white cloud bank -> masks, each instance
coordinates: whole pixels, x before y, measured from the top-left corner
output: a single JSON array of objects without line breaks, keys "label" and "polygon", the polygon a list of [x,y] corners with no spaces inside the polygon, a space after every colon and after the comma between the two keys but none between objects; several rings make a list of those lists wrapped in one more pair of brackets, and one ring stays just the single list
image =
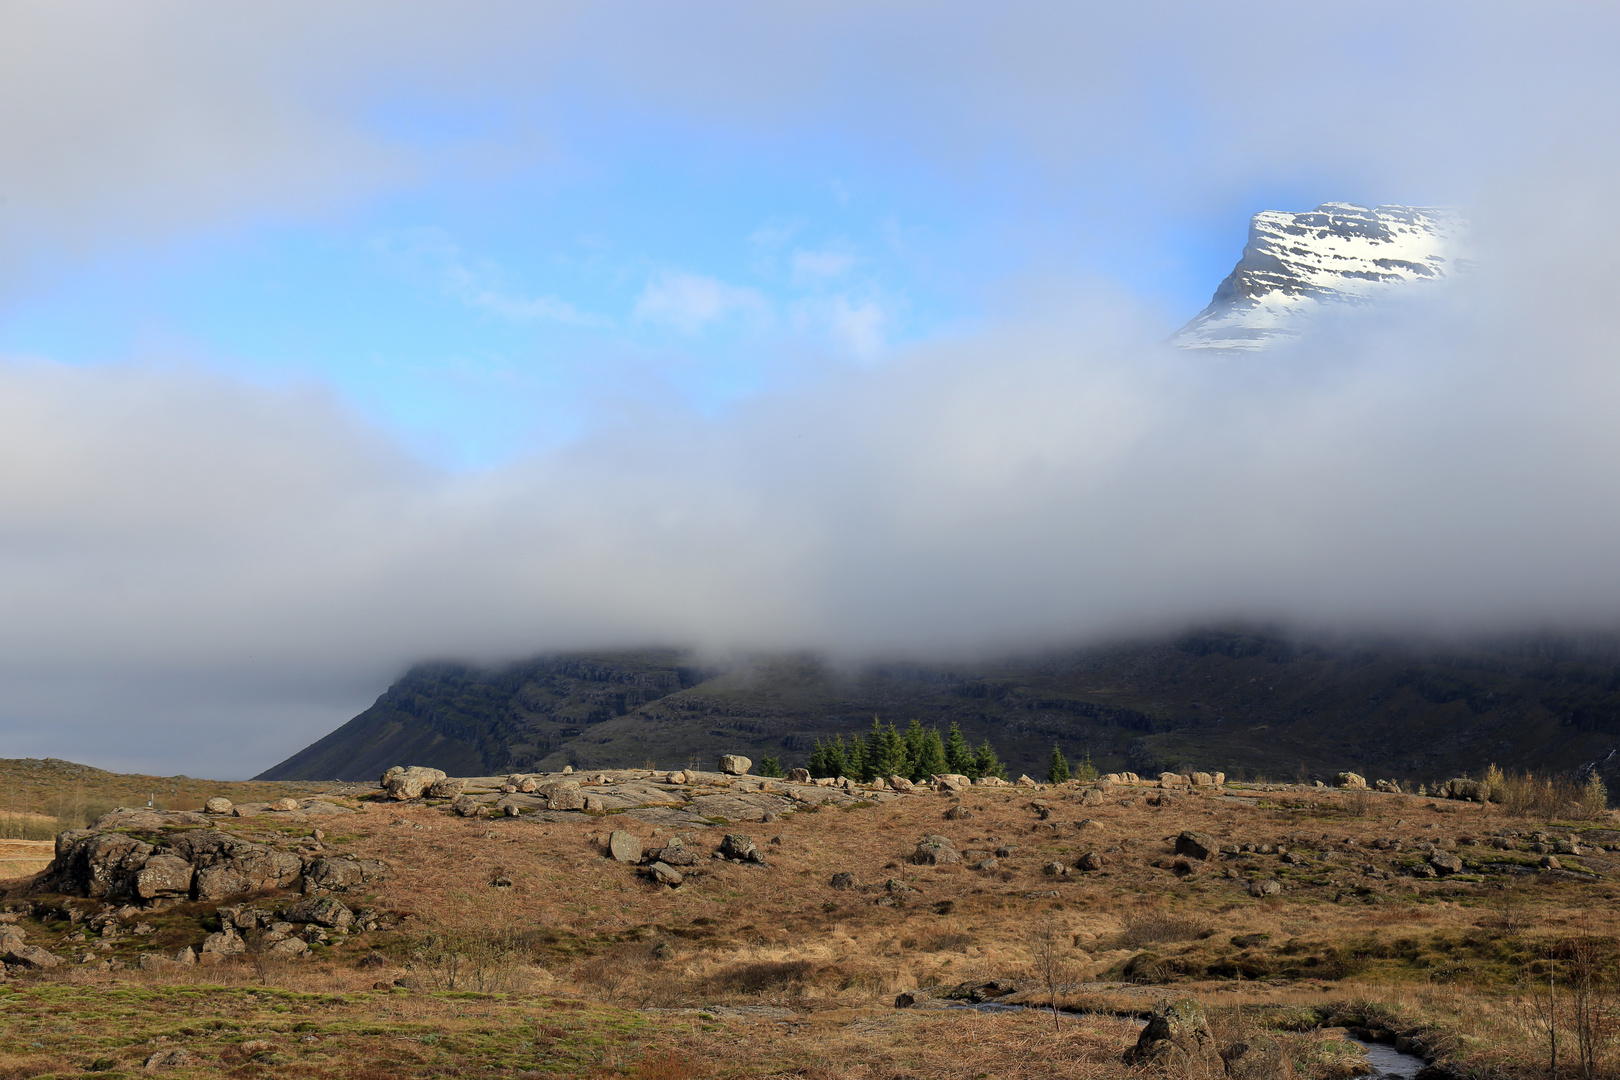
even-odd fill
[{"label": "white cloud bank", "polygon": [[[1602,9],[1480,4],[1366,7],[1360,38],[1333,12],[1254,4],[1232,12],[1171,5],[938,8],[901,3],[685,12],[550,8],[540,27],[531,6],[354,5],[308,47],[310,6],[219,26],[216,6],[16,4],[0,15],[0,182],[7,269],[24,273],[67,238],[91,250],[111,233],[171,231],[252,214],[294,212],[406,180],[422,159],[364,125],[362,105],[405,76],[445,97],[520,94],[552,77],[613,84],[623,100],[735,130],[824,123],[936,169],[971,175],[979,158],[1024,153],[1052,179],[1138,185],[1141,207],[1181,210],[1208,191],[1269,176],[1337,176],[1335,199],[1461,203],[1480,227],[1480,273],[1430,293],[1426,305],[1352,314],[1293,351],[1222,362],[1161,351],[1131,297],[1091,282],[1043,305],[1058,291],[1038,275],[1005,287],[1015,311],[970,339],[942,342],[705,420],[670,412],[605,426],[565,450],[472,476],[432,473],[315,390],[268,391],[182,368],[69,367],[18,358],[0,366],[0,753],[50,753],[169,772],[253,773],[343,720],[405,662],[428,655],[501,656],[576,645],[685,641],[704,645],[922,651],[1014,647],[1242,614],[1346,625],[1481,628],[1546,622],[1613,625],[1620,610],[1620,354],[1615,73],[1605,50],[1616,20]],[[719,283],[671,276],[650,285],[641,314],[697,329],[750,303]],[[1404,34],[1410,48],[1372,49],[1384,32]]]}]

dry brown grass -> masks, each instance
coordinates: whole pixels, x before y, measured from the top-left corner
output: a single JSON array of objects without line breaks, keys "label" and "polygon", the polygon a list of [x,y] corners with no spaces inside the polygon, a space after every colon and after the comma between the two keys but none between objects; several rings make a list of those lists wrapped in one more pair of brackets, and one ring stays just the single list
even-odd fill
[{"label": "dry brown grass", "polygon": [[[412,914],[397,933],[357,938],[330,960],[92,976],[73,970],[54,978],[66,988],[226,989],[230,996],[272,992],[346,999],[332,1015],[432,1030],[453,1042],[529,1023],[526,1041],[562,1052],[585,1027],[602,1036],[599,1060],[579,1050],[577,1075],[911,1077],[1124,1076],[1118,1055],[1135,1039],[1136,1024],[1115,1014],[1142,1011],[1158,996],[1190,994],[1203,999],[1228,1035],[1274,1008],[1362,1002],[1453,1033],[1458,1053],[1472,1060],[1532,1066],[1515,974],[1535,964],[1566,964],[1549,950],[1572,935],[1620,934],[1610,886],[1517,876],[1518,929],[1504,928],[1493,890],[1480,885],[1363,876],[1361,863],[1396,866],[1418,840],[1487,835],[1502,823],[1500,809],[1379,795],[1363,817],[1346,817],[1340,794],[1278,793],[1256,808],[1193,792],[1166,805],[1078,807],[1071,792],[1042,793],[1057,811],[1046,821],[1028,807],[1029,792],[999,790],[964,798],[973,819],[943,821],[951,801],[925,795],[850,811],[829,808],[770,824],[684,830],[686,842],[707,851],[733,830],[750,832],[772,863],[768,869],[706,860],[679,890],[648,884],[631,869],[603,858],[594,837],[618,826],[659,844],[668,837],[632,813],[564,822],[458,819],[426,807],[370,806],[328,830],[338,851],[389,859],[397,872],[366,904]],[[896,1011],[890,1005],[899,991],[989,978],[1040,980],[1042,941],[1062,941],[1066,983],[1059,1004],[1087,1015],[1052,1028],[1050,1015]],[[1178,876],[1168,839],[1184,828],[1210,833],[1221,843],[1283,844],[1306,861],[1289,865],[1275,853],[1235,856]],[[1013,846],[997,874],[907,862],[919,836],[937,831],[967,850]],[[1331,1076],[1319,1033],[1286,1036],[1298,1075]],[[1225,869],[1287,878],[1283,895],[1256,901]],[[1164,986],[1095,985],[1149,955]],[[1045,877],[1042,864],[1102,851],[1104,872]],[[394,1075],[434,1075],[438,1044],[416,1041]],[[762,1005],[793,1009],[792,1019],[754,1018],[710,1009]],[[361,971],[353,961],[379,947],[394,966]],[[828,885],[834,872],[852,872],[864,888],[840,893]],[[891,877],[915,890],[885,907]],[[370,986],[399,977],[417,989],[376,992]],[[1404,853],[1378,852],[1373,840],[1401,838]],[[231,819],[223,827],[252,831],[253,819]],[[326,1040],[347,1047],[335,1021]],[[497,868],[512,886],[492,887]]]}]

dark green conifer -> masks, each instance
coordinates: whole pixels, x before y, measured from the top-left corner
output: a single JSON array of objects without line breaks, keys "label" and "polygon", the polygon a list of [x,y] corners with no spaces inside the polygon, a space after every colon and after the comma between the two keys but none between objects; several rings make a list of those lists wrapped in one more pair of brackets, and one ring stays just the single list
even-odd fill
[{"label": "dark green conifer", "polygon": [[975,773],[974,755],[964,739],[958,724],[953,722],[944,744],[944,754],[947,771],[976,778]]},{"label": "dark green conifer", "polygon": [[1062,783],[1070,779],[1070,769],[1058,745],[1054,744],[1050,761],[1048,773],[1048,782],[1054,784]]}]

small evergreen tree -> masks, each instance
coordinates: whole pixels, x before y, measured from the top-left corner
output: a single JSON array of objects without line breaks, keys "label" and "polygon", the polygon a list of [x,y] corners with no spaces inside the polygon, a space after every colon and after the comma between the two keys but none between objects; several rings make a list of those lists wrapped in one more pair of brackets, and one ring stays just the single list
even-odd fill
[{"label": "small evergreen tree", "polygon": [[826,759],[827,775],[834,777],[848,776],[848,756],[847,749],[841,735],[836,735],[829,741]]},{"label": "small evergreen tree", "polygon": [[1081,760],[1074,768],[1074,778],[1088,783],[1096,780],[1099,774],[1091,760],[1088,749]]},{"label": "small evergreen tree", "polygon": [[1048,782],[1052,784],[1059,784],[1067,781],[1070,777],[1070,771],[1069,766],[1063,755],[1059,746],[1054,744],[1050,761],[1048,773]]},{"label": "small evergreen tree", "polygon": [[[905,775],[913,779],[917,779],[918,767],[924,752],[924,745],[926,741],[926,734],[919,721],[914,718],[910,722],[904,736],[905,758]],[[922,778],[926,779],[926,773]]]},{"label": "small evergreen tree", "polygon": [[768,778],[784,778],[785,773],[778,758],[773,756],[768,756],[763,758],[754,770],[757,776]]},{"label": "small evergreen tree", "polygon": [[1001,779],[1006,779],[1006,772],[1005,765],[1000,762],[989,740],[986,738],[974,755],[974,778],[995,776]]},{"label": "small evergreen tree", "polygon": [[930,728],[925,732],[920,753],[914,764],[912,778],[914,782],[926,781],[930,776],[941,774],[947,771],[943,742],[936,728]]},{"label": "small evergreen tree", "polygon": [[869,771],[867,749],[865,742],[859,734],[852,737],[846,756],[846,769],[845,776],[863,783],[869,782],[871,778]]},{"label": "small evergreen tree", "polygon": [[974,757],[961,732],[959,725],[953,722],[943,747],[946,769],[950,772],[972,777],[974,772]]},{"label": "small evergreen tree", "polygon": [[891,722],[886,726],[882,725],[878,717],[874,716],[872,728],[866,739],[867,749],[867,766],[873,776],[886,778],[893,775],[910,775],[907,767],[904,739]]}]

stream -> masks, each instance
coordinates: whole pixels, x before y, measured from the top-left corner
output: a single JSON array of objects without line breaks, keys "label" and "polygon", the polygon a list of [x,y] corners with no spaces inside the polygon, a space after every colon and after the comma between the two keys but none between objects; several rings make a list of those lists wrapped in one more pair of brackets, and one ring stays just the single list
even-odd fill
[{"label": "stream", "polygon": [[[1418,1056],[1397,1050],[1393,1045],[1361,1039],[1346,1034],[1345,1038],[1363,1048],[1370,1069],[1353,1080],[1386,1080],[1390,1078],[1409,1080],[1417,1075],[1426,1065],[1425,1060]],[[984,1013],[1001,1013],[1022,1011],[1026,1009],[1039,1008],[1044,1010],[1045,1006],[1001,1004],[990,1002],[975,1003],[961,1002],[945,1003],[941,1001],[912,1006],[933,1009],[961,1009]],[[1078,1014],[1066,1013],[1070,1017]]]}]

